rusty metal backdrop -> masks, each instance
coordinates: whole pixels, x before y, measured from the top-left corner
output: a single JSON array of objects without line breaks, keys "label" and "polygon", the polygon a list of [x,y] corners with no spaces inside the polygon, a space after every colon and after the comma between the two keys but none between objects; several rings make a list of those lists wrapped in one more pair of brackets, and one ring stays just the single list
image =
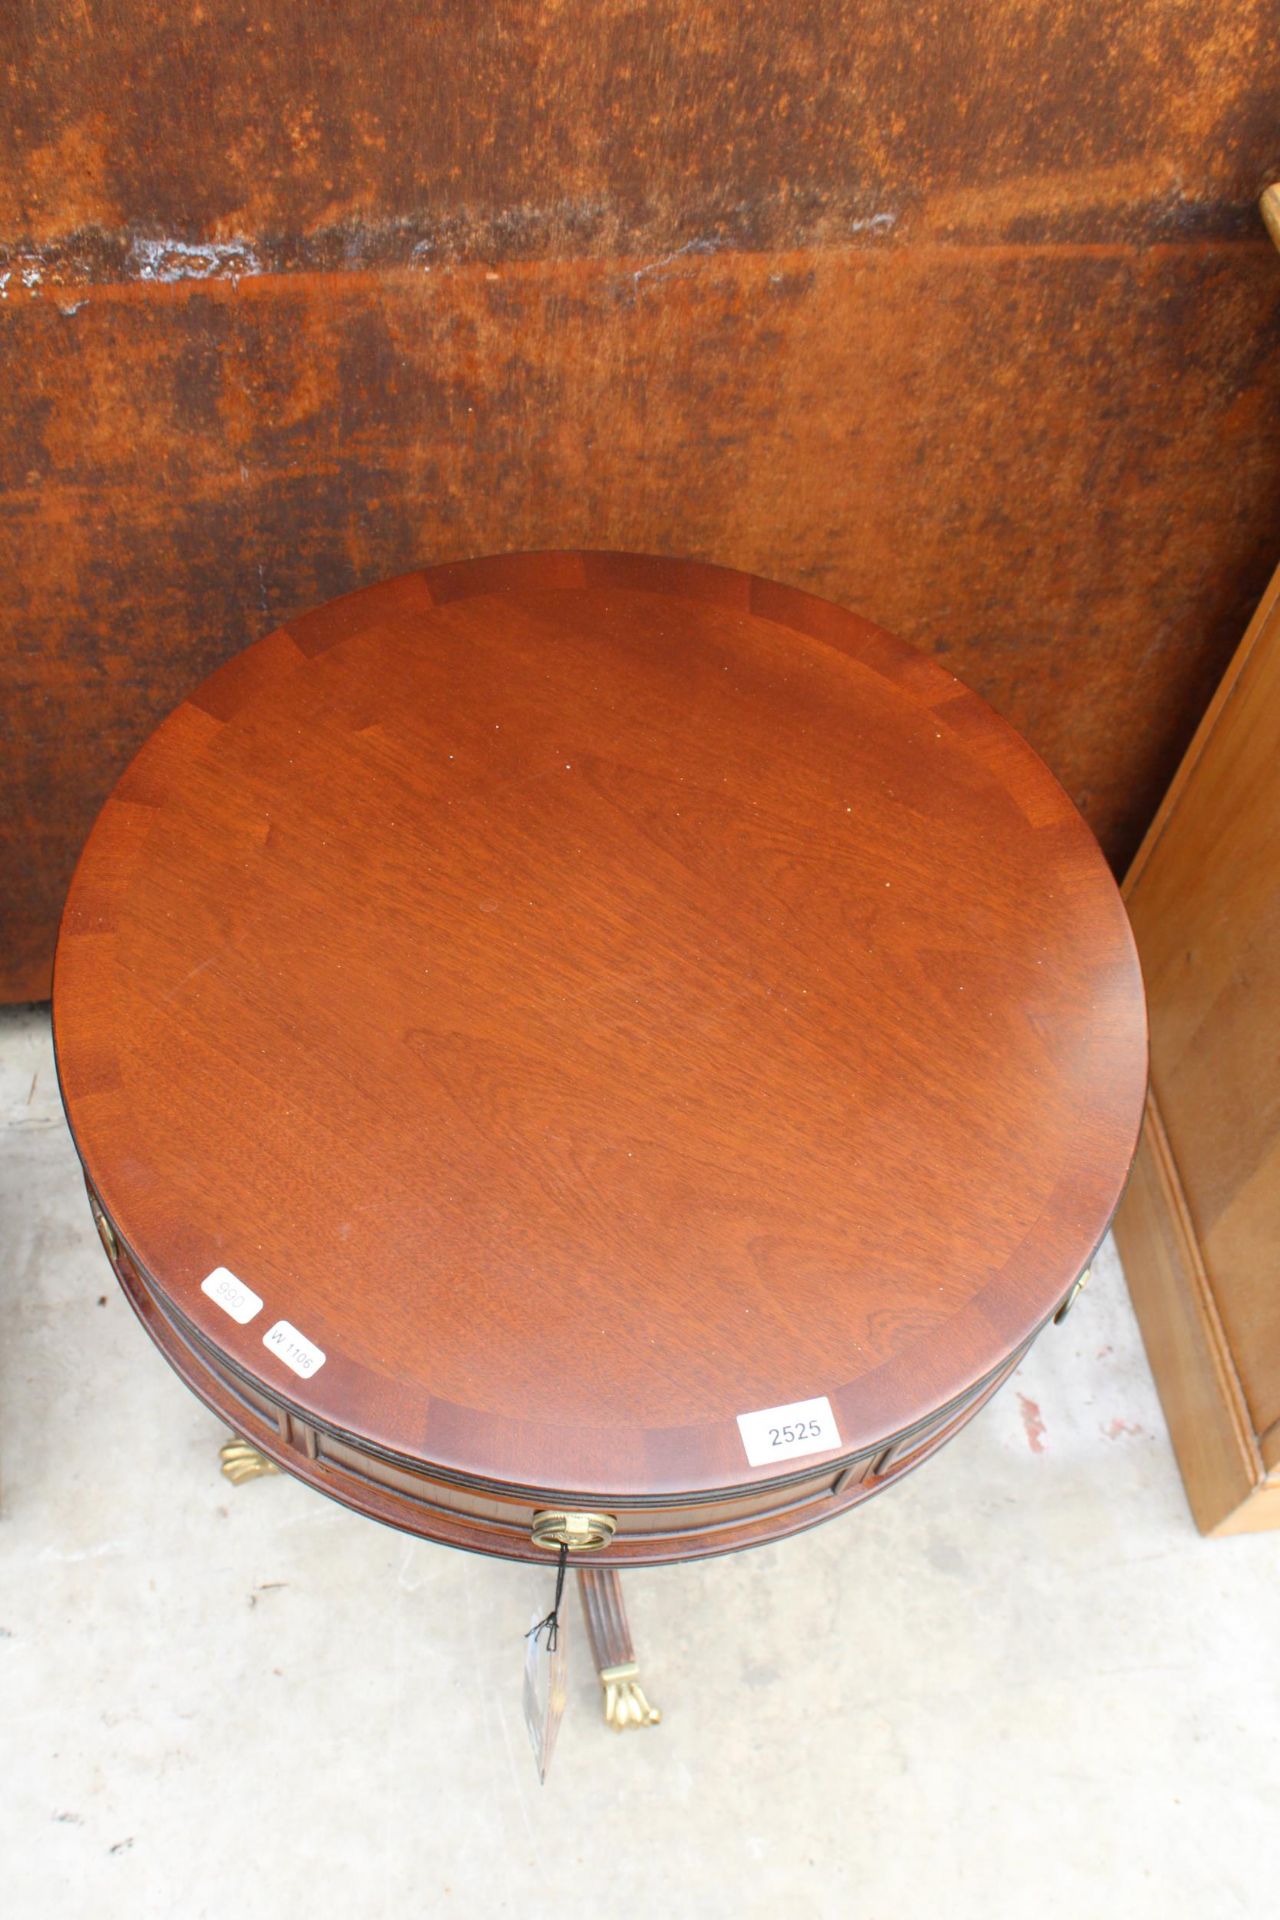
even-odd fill
[{"label": "rusty metal backdrop", "polygon": [[1030,737],[1074,794],[1117,863],[1133,848],[1276,557],[1280,467],[1280,271],[1253,204],[1280,159],[1274,8],[1247,0],[1131,0],[1127,5],[809,0],[541,0],[496,5],[205,1],[180,10],[138,0],[25,0],[0,18],[0,550],[5,578],[0,996],[44,994],[57,915],[75,853],[103,796],[153,723],[228,654],[306,606],[410,566],[502,548],[604,544],[694,555],[776,576],[845,601],[944,658]]}]

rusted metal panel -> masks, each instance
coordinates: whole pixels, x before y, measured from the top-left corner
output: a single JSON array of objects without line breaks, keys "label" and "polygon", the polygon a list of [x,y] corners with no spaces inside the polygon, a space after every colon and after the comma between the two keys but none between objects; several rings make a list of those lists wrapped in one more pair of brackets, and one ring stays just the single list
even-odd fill
[{"label": "rusted metal panel", "polygon": [[710,239],[742,249],[837,243],[878,218],[906,237],[1150,239],[1241,225],[1261,185],[1257,170],[1279,161],[1275,12],[1267,0],[1133,0],[1118,9],[1086,0],[942,0],[927,9],[891,0],[589,0],[416,0],[411,7],[359,0],[321,9],[286,0],[207,0],[180,10],[149,0],[28,0],[4,11],[1,232],[45,243],[97,236],[127,253],[136,241],[245,242],[265,268],[394,264],[418,243],[494,257],[613,255]]},{"label": "rusted metal panel", "polygon": [[1150,1],[1117,15],[1082,6],[943,7],[929,18],[888,4],[422,7],[402,12],[361,0],[322,16],[272,0],[253,11],[212,0],[185,16],[126,0],[105,15],[40,0],[0,24],[10,107],[0,114],[0,552],[6,572],[1,992],[43,993],[57,912],[76,849],[102,796],[152,723],[228,653],[303,607],[410,565],[514,546],[611,545],[697,555],[797,582],[855,606],[939,654],[1024,730],[1066,782],[1117,861],[1133,846],[1272,566],[1280,467],[1280,272],[1251,204],[1279,155],[1269,9]]}]

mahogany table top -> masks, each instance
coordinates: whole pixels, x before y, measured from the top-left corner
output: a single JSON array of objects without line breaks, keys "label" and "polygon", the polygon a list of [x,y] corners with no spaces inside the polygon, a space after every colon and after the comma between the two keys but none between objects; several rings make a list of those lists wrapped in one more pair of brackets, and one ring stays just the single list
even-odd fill
[{"label": "mahogany table top", "polygon": [[[737,1415],[827,1395],[845,1453],[923,1418],[991,1371],[1052,1313],[1107,1227],[1136,1146],[1147,1069],[1141,981],[1120,897],[1085,823],[1032,749],[948,672],[849,611],[773,583],[699,564],[589,552],[512,556],[433,568],[349,596],[276,630],[213,675],[156,732],[118,783],[85,848],[66,908],[55,975],[55,1044],[67,1111],[87,1173],[155,1289],[239,1370],[331,1430],[480,1483],[646,1496],[742,1487],[770,1477],[747,1459]],[[325,1361],[305,1378],[262,1342],[263,1326],[284,1319]],[[267,1304],[242,1327],[201,1286],[222,1267]]]}]

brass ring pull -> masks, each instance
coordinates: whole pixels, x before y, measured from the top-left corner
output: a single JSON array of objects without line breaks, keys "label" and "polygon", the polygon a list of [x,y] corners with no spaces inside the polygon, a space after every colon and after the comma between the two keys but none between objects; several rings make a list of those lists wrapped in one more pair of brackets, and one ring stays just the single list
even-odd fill
[{"label": "brass ring pull", "polygon": [[101,1241],[110,1261],[115,1265],[119,1259],[119,1247],[114,1230],[106,1217],[95,1203],[91,1201],[91,1208]]},{"label": "brass ring pull", "polygon": [[543,1510],[534,1514],[531,1529],[531,1538],[534,1544],[550,1551],[558,1550],[562,1545],[570,1552],[596,1550],[608,1545],[616,1531],[617,1522],[612,1516],[596,1512],[580,1513]]},{"label": "brass ring pull", "polygon": [[1073,1285],[1053,1316],[1053,1325],[1060,1325],[1066,1318],[1075,1304],[1080,1293],[1089,1282],[1091,1267],[1086,1267]]}]

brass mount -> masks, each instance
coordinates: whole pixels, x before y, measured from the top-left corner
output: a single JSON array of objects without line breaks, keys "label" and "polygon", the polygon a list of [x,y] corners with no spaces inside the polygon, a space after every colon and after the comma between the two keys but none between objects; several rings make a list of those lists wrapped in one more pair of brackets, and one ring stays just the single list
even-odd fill
[{"label": "brass mount", "polygon": [[1075,1282],[1053,1316],[1053,1325],[1060,1325],[1066,1318],[1075,1304],[1079,1295],[1087,1285],[1090,1277],[1091,1267],[1086,1267]]},{"label": "brass mount", "polygon": [[549,1551],[557,1551],[562,1545],[571,1553],[597,1550],[608,1545],[616,1532],[617,1522],[613,1516],[594,1512],[568,1512],[544,1510],[534,1513],[531,1528],[531,1538],[534,1544]]}]

